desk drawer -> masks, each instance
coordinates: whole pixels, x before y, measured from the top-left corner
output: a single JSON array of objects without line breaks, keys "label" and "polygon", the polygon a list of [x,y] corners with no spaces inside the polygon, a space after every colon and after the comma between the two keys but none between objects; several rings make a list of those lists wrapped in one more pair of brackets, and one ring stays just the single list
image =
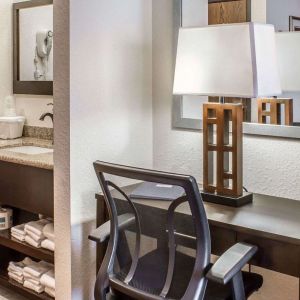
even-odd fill
[{"label": "desk drawer", "polygon": [[237,233],[237,238],[238,242],[244,242],[258,246],[259,249],[253,260],[251,262],[252,264],[278,272],[297,277],[299,277],[300,271],[300,247],[296,245],[281,242],[242,233]]},{"label": "desk drawer", "polygon": [[212,225],[210,225],[211,240],[212,246],[212,254],[220,256],[222,254],[232,246],[236,243],[236,234],[234,231]]}]

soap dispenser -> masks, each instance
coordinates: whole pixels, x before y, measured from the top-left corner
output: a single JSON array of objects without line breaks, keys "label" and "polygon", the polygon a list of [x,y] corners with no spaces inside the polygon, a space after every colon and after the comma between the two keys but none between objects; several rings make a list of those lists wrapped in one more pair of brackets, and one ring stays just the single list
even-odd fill
[{"label": "soap dispenser", "polygon": [[21,116],[17,116],[16,112],[15,99],[13,96],[8,96],[4,99],[3,106],[3,111],[4,115],[0,118],[0,139],[13,139],[21,137],[23,132],[23,129],[25,121],[25,117]]}]

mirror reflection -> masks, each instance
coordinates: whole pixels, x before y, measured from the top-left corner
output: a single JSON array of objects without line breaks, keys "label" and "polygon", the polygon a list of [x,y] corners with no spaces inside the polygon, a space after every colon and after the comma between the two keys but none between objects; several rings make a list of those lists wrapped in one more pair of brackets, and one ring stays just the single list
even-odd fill
[{"label": "mirror reflection", "polygon": [[[225,102],[230,103],[243,103],[244,122],[266,124],[292,126],[300,126],[300,30],[300,0],[277,0],[255,1],[239,0],[241,1],[208,1],[208,24],[235,23],[254,21],[263,22],[274,25],[276,33],[276,44],[280,77],[282,89],[282,94],[277,97],[269,94],[266,98],[256,99],[225,98]],[[198,119],[202,117],[202,103],[209,101],[214,102],[220,101],[218,98],[210,97],[183,96],[182,114],[183,118]],[[187,1],[182,1],[183,16]],[[262,8],[263,1],[265,4],[265,14]],[[185,26],[183,18],[183,26]]]},{"label": "mirror reflection", "polygon": [[21,9],[19,12],[19,75],[21,81],[53,81],[53,5],[46,5],[44,6],[34,7]]}]

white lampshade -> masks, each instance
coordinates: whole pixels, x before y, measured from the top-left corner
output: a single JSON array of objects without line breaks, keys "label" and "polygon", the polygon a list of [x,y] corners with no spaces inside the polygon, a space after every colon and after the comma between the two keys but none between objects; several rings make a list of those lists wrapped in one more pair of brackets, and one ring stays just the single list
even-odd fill
[{"label": "white lampshade", "polygon": [[279,69],[280,76],[282,89],[283,91],[296,92],[300,92],[300,32],[284,32],[280,33],[276,33],[276,40]]},{"label": "white lampshade", "polygon": [[198,28],[181,28],[179,33],[175,74],[173,90],[174,94],[188,95],[197,95],[235,97],[253,98],[267,96],[272,96],[281,94],[281,89],[277,61],[275,43],[275,35],[274,26],[264,24],[246,23],[236,24],[216,25]]}]

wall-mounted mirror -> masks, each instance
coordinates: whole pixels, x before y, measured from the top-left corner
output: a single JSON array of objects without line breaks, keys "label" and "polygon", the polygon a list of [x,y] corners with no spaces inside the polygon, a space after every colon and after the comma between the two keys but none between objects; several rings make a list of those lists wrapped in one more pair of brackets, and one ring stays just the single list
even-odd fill
[{"label": "wall-mounted mirror", "polygon": [[16,94],[26,94],[49,95],[53,95],[53,0],[32,0],[13,4],[13,27],[14,32],[13,43],[14,58],[13,91]]},{"label": "wall-mounted mirror", "polygon": [[[296,32],[300,29],[300,0],[262,0],[214,1],[207,0],[207,24],[234,23],[253,21],[266,22],[275,26],[279,68],[283,93],[277,99],[271,95],[267,98],[261,99],[248,99],[226,98],[226,102],[235,102],[243,104],[244,114],[244,133],[251,134],[296,138],[300,138],[300,52],[300,32]],[[218,101],[218,99],[211,97],[184,96],[180,97],[174,97],[173,114],[173,127],[185,129],[202,129],[202,103],[209,101]],[[190,10],[191,1],[183,0],[181,2],[182,26],[192,26],[185,23],[185,11]],[[197,24],[193,26],[202,26]]]}]

